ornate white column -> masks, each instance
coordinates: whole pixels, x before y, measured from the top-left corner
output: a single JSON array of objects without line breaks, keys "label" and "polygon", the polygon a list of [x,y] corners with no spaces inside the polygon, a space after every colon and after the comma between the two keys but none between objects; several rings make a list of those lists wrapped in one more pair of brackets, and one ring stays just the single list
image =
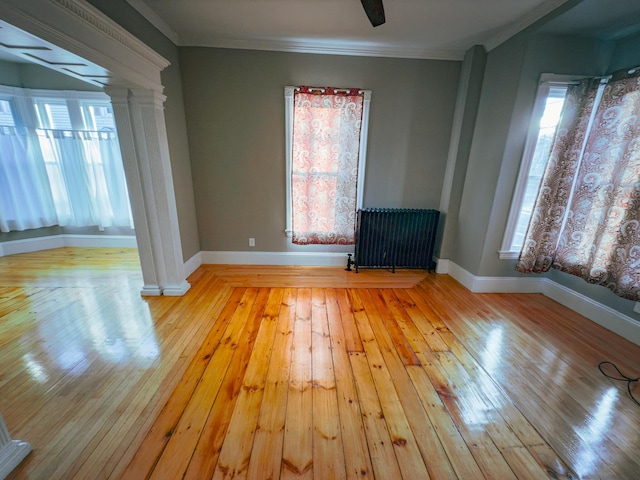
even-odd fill
[{"label": "ornate white column", "polygon": [[[158,238],[157,225],[154,233],[152,219],[147,220],[147,209],[143,192],[142,183],[143,174],[139,168],[135,144],[135,137],[129,111],[129,90],[125,88],[105,88],[105,92],[110,96],[112,104],[124,166],[134,222],[139,255],[143,274],[143,287],[141,291],[142,295],[157,296],[162,294],[158,269],[155,260],[153,240]],[[155,250],[162,249],[156,241]]]},{"label": "ornate white column", "polygon": [[153,90],[144,89],[108,88],[104,91],[111,97],[129,190],[144,280],[143,295],[162,295],[178,296],[182,295],[191,287],[185,279],[180,236],[163,107],[165,96]]},{"label": "ornate white column", "polygon": [[26,442],[11,439],[5,423],[1,415],[0,416],[0,479],[5,479],[8,475],[32,450],[30,444]]}]

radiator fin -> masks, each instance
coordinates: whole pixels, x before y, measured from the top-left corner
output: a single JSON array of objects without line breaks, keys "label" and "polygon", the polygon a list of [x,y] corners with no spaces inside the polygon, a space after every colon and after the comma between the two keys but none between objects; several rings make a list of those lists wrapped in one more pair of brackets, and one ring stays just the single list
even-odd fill
[{"label": "radiator fin", "polygon": [[406,209],[372,208],[359,210],[356,235],[355,262],[356,272],[360,267],[379,268],[419,268],[433,270],[433,256],[439,215],[439,211],[431,209]]}]

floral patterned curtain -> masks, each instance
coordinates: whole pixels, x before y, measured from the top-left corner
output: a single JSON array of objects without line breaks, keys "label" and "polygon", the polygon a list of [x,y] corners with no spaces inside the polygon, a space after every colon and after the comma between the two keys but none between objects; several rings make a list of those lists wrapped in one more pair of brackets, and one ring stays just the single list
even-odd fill
[{"label": "floral patterned curtain", "polygon": [[[542,187],[536,207],[536,220],[530,226],[518,266],[521,271],[535,271],[536,265],[549,266],[580,277],[588,282],[605,286],[624,298],[640,300],[640,72],[630,74],[625,72],[615,74],[604,89],[592,122],[579,119],[569,135],[586,138],[576,175],[570,173],[576,169],[571,148],[563,155],[567,165],[557,159],[550,163],[548,179],[546,175],[543,186],[560,184],[560,180],[554,183],[552,179],[574,176],[568,210],[562,214],[564,193],[558,203],[546,202]],[[544,261],[531,261],[535,245],[549,246],[543,254]],[[537,227],[540,223],[553,224],[554,228],[539,232]],[[593,89],[586,92],[584,103],[588,104],[593,94]],[[554,250],[549,239],[554,237],[557,246]],[[585,124],[591,124],[588,133]],[[558,141],[562,141],[562,135],[558,135]]]},{"label": "floral patterned curtain", "polygon": [[565,220],[576,173],[581,160],[589,122],[600,81],[586,80],[579,84],[568,86],[562,113],[543,176],[516,269],[524,273],[540,273],[548,271],[552,265],[560,237],[560,231]]},{"label": "floral patterned curtain", "polygon": [[292,216],[293,244],[355,244],[356,200],[361,128],[364,96],[359,89],[344,89],[300,87],[294,94],[293,146],[292,155]]}]

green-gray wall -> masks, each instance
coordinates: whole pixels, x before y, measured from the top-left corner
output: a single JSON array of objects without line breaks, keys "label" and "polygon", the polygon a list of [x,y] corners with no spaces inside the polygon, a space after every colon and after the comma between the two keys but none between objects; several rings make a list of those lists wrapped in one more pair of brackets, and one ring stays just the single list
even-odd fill
[{"label": "green-gray wall", "polygon": [[[438,208],[446,163],[451,126],[461,62],[338,56],[191,47],[180,49],[180,54],[201,249],[205,251],[246,251],[248,237],[256,238],[256,251],[280,252],[295,249],[285,235],[285,137],[284,86],[291,85],[355,87],[372,90],[364,197],[364,207]],[[316,251],[321,248],[308,246],[299,248]],[[353,251],[350,247],[332,251]]]}]

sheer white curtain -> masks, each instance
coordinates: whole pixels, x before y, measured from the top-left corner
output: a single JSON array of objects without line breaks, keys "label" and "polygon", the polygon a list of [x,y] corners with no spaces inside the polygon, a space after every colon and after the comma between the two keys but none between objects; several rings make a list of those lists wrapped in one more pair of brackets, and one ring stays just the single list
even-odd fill
[{"label": "sheer white curtain", "polygon": [[43,152],[53,192],[59,224],[63,226],[97,226],[101,228],[115,226],[133,227],[130,205],[118,142],[115,132],[107,131],[102,132],[42,129],[37,129],[39,142]]},{"label": "sheer white curtain", "polygon": [[57,218],[46,169],[38,148],[34,148],[33,144],[24,132],[20,133],[16,127],[2,126],[0,130],[0,231],[5,232],[45,227],[57,224]]},{"label": "sheer white curtain", "polygon": [[105,94],[94,92],[72,92],[29,90],[0,86],[0,231],[5,232],[37,228],[54,225],[84,227],[88,226],[109,227],[134,227],[122,160],[110,103]]}]

